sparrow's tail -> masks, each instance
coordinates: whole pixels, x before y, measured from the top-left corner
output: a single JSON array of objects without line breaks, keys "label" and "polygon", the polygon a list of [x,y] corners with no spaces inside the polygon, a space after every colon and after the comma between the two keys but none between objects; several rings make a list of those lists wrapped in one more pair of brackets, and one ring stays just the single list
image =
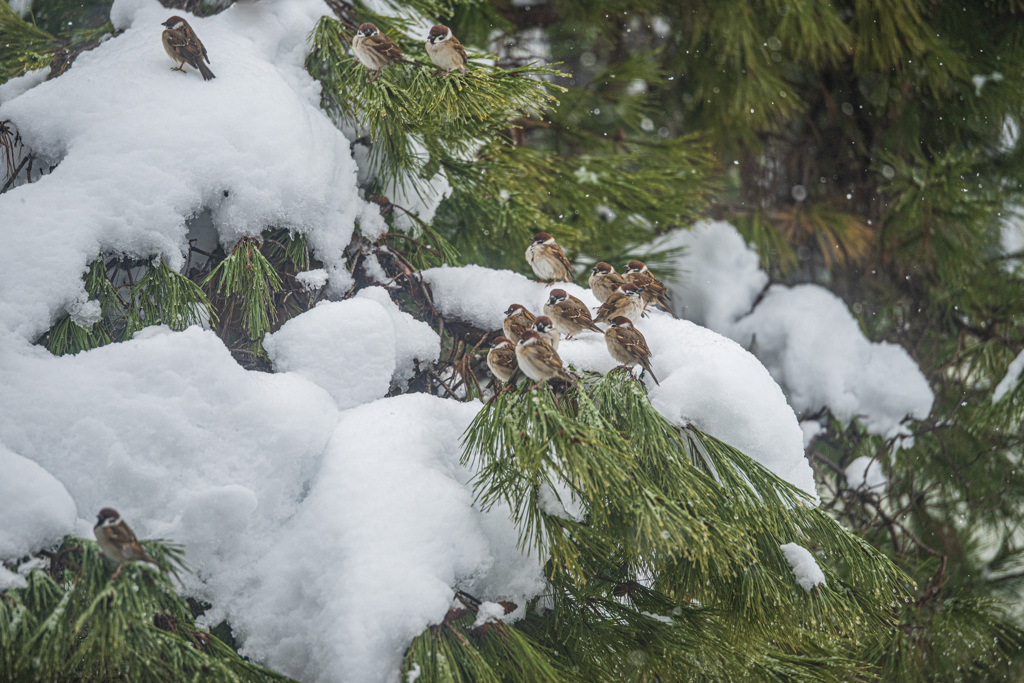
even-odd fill
[{"label": "sparrow's tail", "polygon": [[207,66],[201,61],[199,61],[197,67],[202,76],[206,81],[211,80],[215,78],[215,76],[208,66]]},{"label": "sparrow's tail", "polygon": [[419,62],[402,57],[398,61],[402,63],[422,68],[426,65]]},{"label": "sparrow's tail", "polygon": [[651,368],[649,363],[644,363],[644,368],[654,381],[655,381],[656,385],[660,386],[660,382],[654,374]]}]

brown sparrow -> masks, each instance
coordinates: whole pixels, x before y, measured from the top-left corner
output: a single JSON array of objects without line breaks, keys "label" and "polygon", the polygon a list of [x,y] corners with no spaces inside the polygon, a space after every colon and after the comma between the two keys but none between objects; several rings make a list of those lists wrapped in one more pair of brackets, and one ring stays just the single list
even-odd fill
[{"label": "brown sparrow", "polygon": [[614,268],[610,264],[603,262],[598,262],[592,269],[588,282],[590,288],[599,302],[605,303],[610,296],[623,284],[627,282],[622,276],[615,272]]},{"label": "brown sparrow", "polygon": [[624,316],[630,320],[639,319],[643,313],[644,306],[641,289],[630,282],[620,286],[618,290],[610,296],[604,304],[599,308],[594,320],[598,323],[603,322],[608,323],[617,316]]},{"label": "brown sparrow", "polygon": [[556,351],[540,337],[535,330],[527,330],[516,347],[516,354],[520,370],[536,383],[529,388],[535,389],[546,380],[556,378],[576,383],[563,368],[561,359]]},{"label": "brown sparrow", "polygon": [[486,362],[493,375],[501,382],[508,383],[515,374],[518,366],[514,343],[508,338],[504,336],[499,336],[494,339],[493,344],[487,355]]},{"label": "brown sparrow", "polygon": [[506,337],[513,341],[513,343],[518,343],[524,332],[532,328],[536,317],[520,304],[512,304],[505,312],[505,318],[503,322],[503,330]]},{"label": "brown sparrow", "polygon": [[568,294],[564,289],[553,289],[543,308],[544,314],[553,321],[558,331],[564,334],[567,339],[585,329],[594,331],[601,332],[592,319],[590,312],[582,300]]},{"label": "brown sparrow", "polygon": [[378,28],[372,23],[367,22],[360,25],[352,41],[353,53],[362,64],[375,73],[369,82],[373,82],[380,74],[382,69],[386,66],[397,63],[417,64],[409,60],[405,59],[401,50],[388,36],[380,32]]},{"label": "brown sparrow", "polygon": [[531,240],[531,244],[526,253],[526,258],[534,272],[539,279],[548,281],[550,286],[557,281],[570,282],[574,281],[574,274],[570,263],[564,252],[551,235],[545,232],[539,232]]},{"label": "brown sparrow", "polygon": [[642,288],[642,296],[645,306],[652,304],[671,312],[668,302],[669,298],[666,286],[654,277],[643,262],[636,260],[632,260],[627,265],[624,274],[626,280]]},{"label": "brown sparrow", "polygon": [[197,69],[205,80],[210,80],[216,77],[206,64],[210,63],[206,49],[191,27],[182,17],[174,15],[161,24],[166,28],[162,34],[162,42],[166,52],[179,65],[171,69],[185,72],[183,67],[185,63]]},{"label": "brown sparrow", "polygon": [[116,578],[126,562],[135,561],[143,561],[159,566],[145,551],[141,546],[132,530],[122,519],[119,513],[111,508],[104,508],[99,511],[94,529],[94,533],[103,554],[118,564],[118,568],[112,578]]},{"label": "brown sparrow", "polygon": [[467,58],[466,51],[458,40],[451,32],[449,28],[443,25],[435,25],[430,29],[426,45],[426,51],[433,63],[442,69],[446,69],[445,75],[449,74],[454,70],[458,70],[464,74],[467,70],[466,64]]},{"label": "brown sparrow", "polygon": [[635,329],[630,319],[623,316],[617,316],[610,321],[610,327],[605,333],[606,344],[610,355],[624,367],[632,367],[638,364],[649,374],[656,384],[660,384],[653,372],[650,365],[651,352],[643,335]]},{"label": "brown sparrow", "polygon": [[544,315],[536,318],[532,329],[538,333],[541,338],[550,345],[553,349],[557,350],[559,345],[560,337],[559,332],[556,328],[552,320],[548,316]]}]

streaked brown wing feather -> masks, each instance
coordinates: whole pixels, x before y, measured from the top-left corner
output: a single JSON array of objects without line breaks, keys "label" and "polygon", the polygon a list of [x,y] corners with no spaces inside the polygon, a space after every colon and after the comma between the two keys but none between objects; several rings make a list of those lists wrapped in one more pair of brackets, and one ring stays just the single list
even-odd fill
[{"label": "streaked brown wing feather", "polygon": [[617,292],[612,294],[598,310],[594,318],[594,322],[606,322],[618,315],[623,303],[626,298],[623,294]]},{"label": "streaked brown wing feather", "polygon": [[400,48],[388,37],[382,34],[378,34],[367,39],[374,49],[387,56],[389,59],[396,60],[403,58],[403,54]]},{"label": "streaked brown wing feather", "polygon": [[565,303],[562,310],[564,317],[585,328],[596,331],[602,331],[594,323],[593,319],[586,305],[580,299],[571,296]]},{"label": "streaked brown wing feather", "polygon": [[174,48],[180,59],[184,59],[189,65],[198,68],[198,60],[205,52],[201,45],[190,39],[188,35],[179,30],[169,30],[168,43]]},{"label": "streaked brown wing feather", "polygon": [[557,258],[564,271],[564,281],[572,282],[574,278],[574,272],[571,264],[561,247],[554,250]]},{"label": "streaked brown wing feather", "polygon": [[464,64],[468,60],[467,54],[464,48],[458,40],[453,36],[449,39],[453,47],[460,56]]},{"label": "streaked brown wing feather", "polygon": [[107,528],[107,534],[111,541],[120,545],[126,545],[137,542],[135,535],[127,525],[122,523]]},{"label": "streaked brown wing feather", "polygon": [[514,348],[510,347],[495,350],[490,356],[491,362],[498,366],[513,370],[518,367],[518,363]]}]

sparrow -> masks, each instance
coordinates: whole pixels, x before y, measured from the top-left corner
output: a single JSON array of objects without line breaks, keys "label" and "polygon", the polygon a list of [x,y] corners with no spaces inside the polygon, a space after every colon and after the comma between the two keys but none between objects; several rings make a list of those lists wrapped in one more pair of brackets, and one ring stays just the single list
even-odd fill
[{"label": "sparrow", "polygon": [[375,73],[369,82],[373,82],[380,74],[382,69],[386,66],[397,63],[417,64],[409,60],[405,59],[401,50],[388,36],[380,32],[374,24],[368,22],[360,25],[352,41],[353,53],[362,64]]},{"label": "sparrow", "polygon": [[645,306],[653,304],[670,312],[669,298],[666,286],[652,275],[644,263],[637,260],[633,260],[628,263],[624,272],[625,279],[643,289],[642,296]]},{"label": "sparrow", "polygon": [[433,63],[442,69],[446,69],[445,76],[457,69],[464,74],[467,70],[466,64],[467,58],[466,51],[458,40],[451,32],[449,28],[443,25],[435,25],[430,29],[426,45],[426,51]]},{"label": "sparrow", "polygon": [[553,321],[558,331],[565,335],[566,339],[583,330],[602,331],[594,322],[588,309],[582,300],[568,294],[564,289],[553,289],[543,308],[544,314]]},{"label": "sparrow", "polygon": [[539,232],[531,240],[531,244],[526,253],[526,258],[534,272],[539,279],[549,281],[549,287],[556,281],[572,282],[574,278],[573,270],[569,261],[564,252],[551,235],[545,232]]},{"label": "sparrow", "polygon": [[610,322],[610,327],[605,333],[606,344],[610,355],[624,367],[631,368],[639,363],[657,384],[661,384],[653,373],[650,364],[651,353],[643,334],[635,329],[630,319],[624,316],[616,316]]},{"label": "sparrow", "polygon": [[508,338],[504,336],[499,336],[494,339],[493,344],[487,355],[486,362],[493,375],[501,382],[508,383],[515,374],[518,366],[514,343]]},{"label": "sparrow", "polygon": [[118,568],[112,578],[116,578],[120,573],[125,563],[132,561],[143,561],[159,566],[155,560],[148,555],[139,543],[130,527],[123,521],[119,513],[111,508],[104,508],[99,511],[94,529],[94,533],[103,554],[118,564]]},{"label": "sparrow", "polygon": [[575,383],[571,376],[563,369],[562,362],[557,352],[539,336],[535,330],[527,330],[516,346],[516,354],[519,367],[521,371],[536,382],[530,389],[535,389],[546,380],[556,378]]},{"label": "sparrow", "polygon": [[598,262],[592,269],[588,282],[590,288],[599,302],[605,303],[610,295],[617,290],[619,286],[627,282],[622,275],[618,274],[610,264],[603,262]]},{"label": "sparrow", "polygon": [[536,317],[520,304],[512,304],[505,312],[505,318],[502,326],[506,337],[513,341],[513,343],[518,343],[523,333],[532,328]]},{"label": "sparrow", "polygon": [[174,15],[161,24],[166,28],[162,34],[162,42],[166,52],[179,65],[171,69],[185,72],[183,67],[185,63],[197,69],[205,80],[210,80],[216,77],[206,64],[210,63],[206,49],[191,27],[182,17]]},{"label": "sparrow", "polygon": [[630,320],[639,319],[643,313],[644,307],[641,289],[630,282],[620,286],[618,290],[610,296],[607,300],[599,309],[594,319],[595,323],[603,322],[608,323],[617,316],[624,316]]},{"label": "sparrow", "polygon": [[557,350],[559,345],[560,337],[559,332],[556,328],[552,320],[548,316],[544,315],[536,318],[532,329],[537,332],[542,339],[550,345],[553,349]]}]

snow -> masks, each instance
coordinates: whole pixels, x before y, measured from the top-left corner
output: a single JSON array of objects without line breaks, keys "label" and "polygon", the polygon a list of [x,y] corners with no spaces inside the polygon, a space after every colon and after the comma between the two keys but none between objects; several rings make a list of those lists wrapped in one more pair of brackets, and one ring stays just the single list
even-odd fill
[{"label": "snow", "polygon": [[68,305],[84,298],[81,274],[100,251],[121,252],[144,258],[158,255],[174,268],[182,266],[188,219],[208,209],[222,243],[230,247],[242,236],[257,234],[269,226],[301,230],[329,273],[332,292],[344,292],[352,282],[342,255],[364,206],[355,186],[356,168],[345,137],[319,108],[319,85],[303,70],[307,35],[325,8],[320,0],[280,0],[237,4],[214,17],[188,19],[208,49],[216,79],[205,83],[197,73],[176,73],[160,42],[161,22],[173,13],[154,0],[118,0],[111,11],[116,25],[126,32],[79,56],[68,74],[39,84],[0,105],[0,120],[11,118],[29,149],[57,167],[50,175],[0,196],[0,294],[0,322],[28,339],[37,338]]},{"label": "snow", "polygon": [[304,287],[306,291],[315,292],[323,288],[328,283],[328,275],[326,269],[314,269],[295,274],[295,279]]},{"label": "snow", "polygon": [[685,248],[682,256],[675,259],[676,278],[666,283],[677,315],[726,335],[731,325],[750,311],[758,295],[767,286],[769,278],[759,267],[759,256],[729,223],[717,222],[699,222],[690,230],[680,230],[670,233],[651,245],[651,249]]},{"label": "snow", "polygon": [[790,288],[774,284],[754,310],[736,324],[730,336],[745,344],[756,344],[758,356],[775,378],[787,391],[790,403],[798,413],[813,414],[826,407],[843,423],[858,418],[869,432],[887,437],[905,433],[904,417],[923,419],[929,414],[934,398],[926,379],[906,352],[896,344],[870,342],[862,334],[855,319],[841,299],[822,287],[802,285]]},{"label": "snow", "polygon": [[427,323],[416,319],[399,308],[392,300],[386,289],[379,287],[368,287],[359,291],[354,300],[373,301],[381,305],[390,318],[393,326],[396,351],[395,366],[391,382],[404,389],[416,373],[418,365],[436,361],[440,358],[441,344],[440,338]]},{"label": "snow", "polygon": [[790,565],[798,584],[805,590],[809,591],[818,586],[826,583],[824,574],[810,552],[795,542],[780,546],[787,561]]},{"label": "snow", "polygon": [[867,456],[860,456],[851,462],[844,471],[849,487],[854,490],[860,490],[871,493],[878,493],[883,492],[887,483],[887,478],[882,470],[882,466],[878,459]]},{"label": "snow", "polygon": [[824,288],[810,284],[793,287],[774,285],[766,289],[769,277],[760,269],[756,251],[747,245],[733,225],[720,221],[697,223],[692,229],[672,232],[649,245],[648,249],[685,248],[684,254],[675,260],[676,279],[668,284],[677,314],[731,338],[752,351],[770,371],[798,415],[813,415],[825,407],[842,423],[858,419],[870,433],[888,437],[907,433],[903,418],[923,419],[929,414],[934,398],[927,381],[905,350],[892,343],[873,343],[865,337],[843,301]]},{"label": "snow", "polygon": [[66,534],[73,532],[77,516],[75,503],[63,485],[40,465],[10,450],[0,442],[0,471],[3,475],[0,479],[0,519],[5,520],[0,527],[0,560],[10,560],[24,556],[57,542]]},{"label": "snow", "polygon": [[[245,652],[265,654],[286,673],[302,680],[388,681],[397,679],[404,647],[428,625],[439,622],[451,605],[454,585],[476,594],[492,566],[518,573],[520,594],[506,595],[519,604],[544,586],[538,561],[515,553],[514,532],[508,520],[508,509],[497,508],[485,515],[471,508],[472,492],[464,485],[469,475],[458,467],[459,436],[480,406],[415,394],[386,399],[347,411],[339,422],[325,452],[324,461],[298,514],[283,526],[265,555],[250,568],[250,585],[239,585],[238,593],[256,592],[243,607],[226,615],[245,638]],[[497,544],[487,537],[484,516],[504,528]]]},{"label": "snow", "polygon": [[12,572],[2,565],[0,565],[0,591],[4,591],[10,589],[22,589],[28,586],[25,578],[16,573]]},{"label": "snow", "polygon": [[[436,360],[440,350],[438,337],[427,325],[398,310],[385,292],[383,305],[368,294],[339,302],[327,301],[289,320],[276,332],[267,336],[263,344],[277,372],[295,372],[326,389],[343,410],[385,396],[394,380],[400,382],[410,379],[417,356],[423,360]],[[329,347],[333,353],[323,353]]]},{"label": "snow", "polygon": [[519,303],[538,316],[549,289],[540,283],[508,270],[498,271],[480,266],[471,265],[462,267],[444,266],[423,271],[422,278],[430,286],[434,304],[446,318],[462,320],[487,330],[501,329],[504,313],[511,303]]},{"label": "snow", "polygon": [[505,615],[505,609],[501,604],[485,601],[478,606],[477,617],[473,624],[472,628],[477,628],[487,623],[501,621]]},{"label": "snow", "polygon": [[1005,375],[1002,380],[998,383],[993,393],[992,402],[995,403],[999,401],[1009,392],[1016,388],[1020,377],[1024,369],[1024,350],[1009,364]]}]

